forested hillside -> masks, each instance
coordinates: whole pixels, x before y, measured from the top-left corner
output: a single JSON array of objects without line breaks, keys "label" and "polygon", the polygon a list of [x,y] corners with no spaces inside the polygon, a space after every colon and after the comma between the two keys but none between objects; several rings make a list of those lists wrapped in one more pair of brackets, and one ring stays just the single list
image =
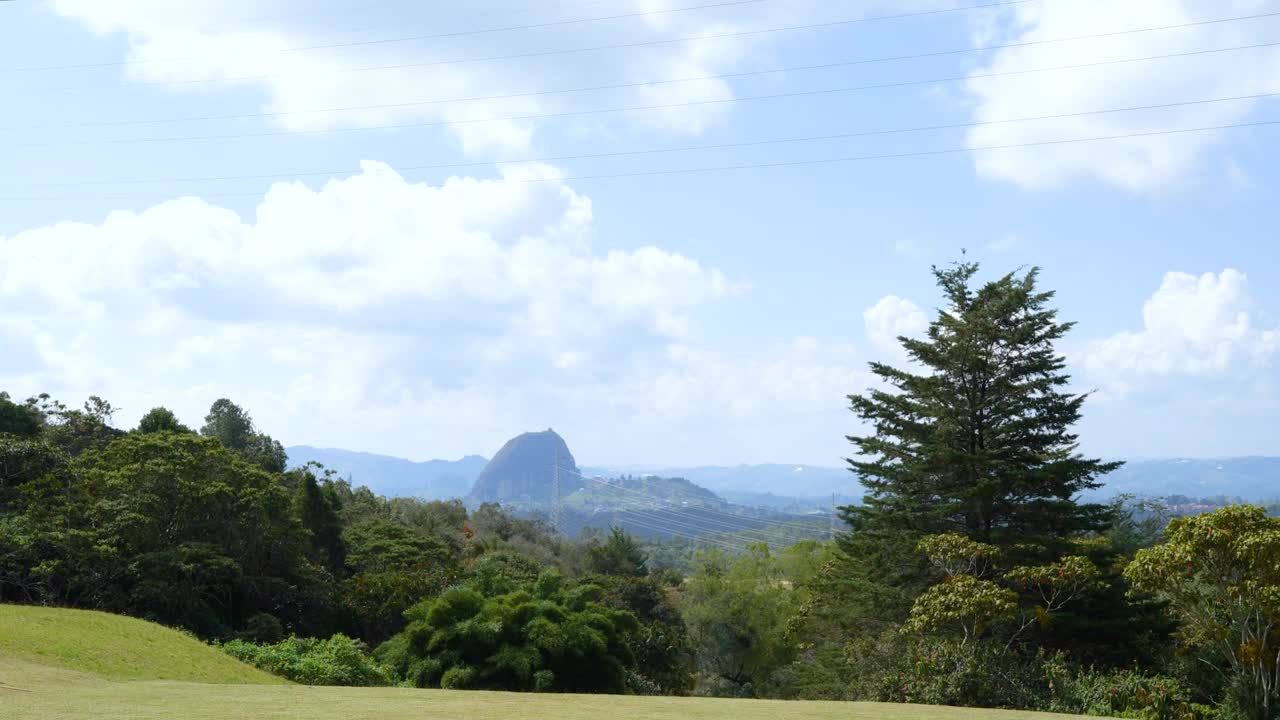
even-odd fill
[{"label": "forested hillside", "polygon": [[[1027,709],[1146,718],[1274,719],[1280,706],[1280,521],[1260,507],[1224,503],[1181,518],[1175,507],[1082,501],[1121,463],[1081,454],[1073,429],[1089,398],[1069,391],[1068,367],[1056,347],[1072,326],[1059,319],[1034,269],[976,284],[976,265],[958,264],[935,271],[944,304],[923,339],[900,338],[912,366],[870,365],[880,383],[848,397],[859,430],[851,436],[851,466],[868,488],[862,503],[843,506],[840,526],[764,515],[727,526],[719,497],[685,480],[666,478],[585,479],[559,441],[551,482],[568,473],[566,507],[586,514],[595,506],[622,502],[571,538],[565,517],[520,517],[497,504],[384,497],[313,464],[290,469],[285,450],[231,399],[217,399],[197,430],[159,406],[128,431],[113,427],[113,406],[96,396],[76,410],[44,395],[20,401],[0,394],[0,601],[108,610],[182,628],[271,673],[309,684],[402,685],[433,688],[885,701]],[[546,485],[495,471],[481,487],[538,500]],[[648,542],[623,529],[625,515],[638,527],[666,528],[663,542]]]}]

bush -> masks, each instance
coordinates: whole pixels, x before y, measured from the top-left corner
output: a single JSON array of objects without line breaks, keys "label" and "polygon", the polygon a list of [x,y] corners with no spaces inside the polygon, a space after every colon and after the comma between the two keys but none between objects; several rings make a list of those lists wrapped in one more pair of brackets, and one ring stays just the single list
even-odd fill
[{"label": "bush", "polygon": [[1150,720],[1201,720],[1212,715],[1211,709],[1193,703],[1191,690],[1177,678],[1127,669],[1104,671],[1072,669],[1060,655],[1056,655],[1043,663],[1042,669],[1052,696],[1047,709],[1058,712]]},{"label": "bush", "polygon": [[369,656],[363,644],[342,634],[336,634],[328,639],[290,637],[276,644],[260,645],[235,639],[222,645],[222,649],[238,659],[295,682],[307,685],[359,686],[383,686],[392,684],[389,672]]},{"label": "bush", "polygon": [[915,637],[891,630],[877,637],[854,640],[846,648],[846,660],[850,678],[849,695],[851,699],[941,705],[1023,709],[1040,707],[1045,700],[1045,687],[1034,662],[999,643],[978,641],[962,644],[958,641]]},{"label": "bush", "polygon": [[377,648],[377,657],[408,683],[418,687],[563,692],[627,692],[627,673],[637,668],[630,644],[639,627],[633,614],[608,608],[597,602],[602,591],[595,585],[566,583],[556,571],[546,571],[516,591],[506,591],[514,582],[491,583],[484,579],[473,586],[456,587],[411,608],[406,614],[409,623],[405,630]]}]

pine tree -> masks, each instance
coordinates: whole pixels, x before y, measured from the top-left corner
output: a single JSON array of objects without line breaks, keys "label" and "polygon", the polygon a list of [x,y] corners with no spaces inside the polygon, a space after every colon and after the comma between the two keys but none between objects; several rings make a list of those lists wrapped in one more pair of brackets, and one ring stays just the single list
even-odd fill
[{"label": "pine tree", "polygon": [[856,559],[868,592],[872,585],[895,596],[897,605],[916,592],[921,571],[914,543],[923,535],[953,531],[1027,557],[1052,556],[1063,541],[1106,526],[1109,512],[1104,506],[1077,502],[1079,492],[1101,486],[1097,478],[1121,465],[1081,457],[1073,429],[1087,395],[1069,393],[1065,361],[1053,347],[1074,325],[1060,321],[1048,305],[1054,293],[1037,290],[1038,269],[1008,274],[974,290],[975,263],[957,263],[933,272],[947,302],[922,339],[898,338],[918,372],[873,362],[870,369],[887,387],[849,396],[854,413],[868,425],[869,434],[849,437],[858,454],[848,462],[868,490],[863,505],[843,508],[843,515],[853,531],[841,539],[846,556]]}]

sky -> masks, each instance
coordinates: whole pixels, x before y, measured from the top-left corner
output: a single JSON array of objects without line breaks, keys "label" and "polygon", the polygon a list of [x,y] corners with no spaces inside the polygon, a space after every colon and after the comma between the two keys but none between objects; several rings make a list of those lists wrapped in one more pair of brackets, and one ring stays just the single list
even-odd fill
[{"label": "sky", "polygon": [[1077,391],[1092,392],[1078,429],[1083,450],[1104,457],[1205,457],[1280,453],[1280,225],[1280,0],[582,0],[438,2],[391,0],[5,0],[0,16],[0,388],[19,398],[45,391],[74,406],[97,394],[116,406],[115,424],[130,428],[151,406],[164,405],[195,426],[217,397],[246,406],[260,428],[285,443],[369,451],[419,460],[490,454],[518,432],[556,428],[583,464],[841,463],[859,426],[845,398],[872,385],[868,361],[903,362],[895,337],[920,334],[941,303],[929,268],[964,258],[981,262],[983,279],[1037,265],[1063,319],[1078,323],[1061,345]]}]

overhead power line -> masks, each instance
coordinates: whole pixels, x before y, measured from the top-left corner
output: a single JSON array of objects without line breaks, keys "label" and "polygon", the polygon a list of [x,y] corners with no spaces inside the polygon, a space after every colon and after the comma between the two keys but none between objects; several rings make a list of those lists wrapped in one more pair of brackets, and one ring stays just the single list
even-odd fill
[{"label": "overhead power line", "polygon": [[1001,50],[1181,29],[1206,25],[1248,21],[1280,16],[1280,11],[1188,22],[1175,24],[976,47],[963,48],[766,69],[569,88],[444,99],[436,99],[297,110],[160,118],[87,122],[8,128],[4,130],[28,130],[170,124],[186,122],[235,120],[402,108],[477,102],[624,89],[660,85],[732,79],[765,75],[809,71]]},{"label": "overhead power line", "polygon": [[[594,482],[608,487],[651,502],[664,502],[674,509],[685,509],[671,501],[665,501],[648,493],[614,484],[607,480],[586,476],[579,472],[563,468],[562,470],[585,481]],[[699,506],[700,511],[733,519],[732,527],[741,529],[741,520],[752,518],[744,518],[744,516]],[[807,524],[776,520],[768,524],[783,527],[790,527],[801,532],[813,532],[813,527]],[[768,522],[767,520],[760,518],[753,518],[763,522]]]},{"label": "overhead power line", "polygon": [[706,544],[712,546],[744,553],[750,549],[744,545],[738,544],[703,535],[693,534],[676,530],[646,521],[629,518],[627,522],[634,526],[669,535],[693,542]]},{"label": "overhead power line", "polygon": [[[888,128],[796,137],[765,139],[749,141],[616,151],[489,161],[479,161],[397,166],[398,172],[556,162],[739,148],[847,139],[984,126],[1080,117],[1280,97],[1277,92],[1183,101],[1000,119],[896,128]],[[240,175],[135,178],[87,180],[58,183],[37,183],[28,186],[51,187],[71,187],[118,184],[145,184],[269,179],[334,176],[361,172],[359,168],[348,168],[319,171],[280,172]]]},{"label": "overhead power line", "polygon": [[1006,77],[1143,62],[1280,46],[1280,41],[1209,49],[1045,67],[924,79],[786,92],[733,98],[690,101],[673,103],[486,118],[436,121],[298,131],[282,130],[265,132],[194,136],[169,136],[80,140],[58,142],[20,143],[13,146],[26,148],[43,147],[173,142],[271,137],[286,135],[318,134],[461,125],[491,122],[543,119],[677,108],[760,100],[806,97],[878,89],[895,88],[1000,77]]},{"label": "overhead power line", "polygon": [[1093,137],[1064,139],[947,149],[826,158],[817,159],[703,167],[607,174],[570,176],[555,178],[519,180],[514,182],[570,182],[593,180],[731,171],[751,169],[769,169],[862,161],[936,156],[974,152],[983,152],[1022,148],[1039,147],[1174,135],[1239,128],[1273,126],[1280,125],[1280,120],[1258,121],[1156,131],[1127,133]]},{"label": "overhead power line", "polygon": [[[940,156],[956,154],[1110,141],[1148,137],[1156,137],[1254,127],[1268,127],[1280,125],[1280,120],[1258,121],[1099,136],[932,150],[821,158],[816,159],[712,166],[603,174],[505,180],[512,183],[572,182],[635,177],[648,177],[791,167],[879,160]],[[261,197],[262,192],[242,192],[238,193],[213,193],[200,195],[209,198]],[[60,200],[66,196],[10,196],[2,199],[18,201]],[[106,198],[126,198],[131,196],[118,194],[100,196]]]},{"label": "overhead power line", "polygon": [[[1006,0],[984,4],[875,16],[749,30],[735,31],[641,41],[490,56],[439,60],[396,66],[388,66],[380,69],[394,69],[398,67],[426,67],[490,62],[504,60],[521,59],[607,50],[623,49],[742,37],[844,26],[889,20],[895,20],[996,8],[1048,0]],[[94,64],[0,68],[0,72],[32,72],[103,67],[112,67],[138,61],[116,61]],[[183,81],[167,81],[139,84],[173,85],[203,84],[217,82],[235,82],[268,78],[272,74]],[[348,44],[335,44],[282,49],[281,52],[346,46]],[[396,38],[381,42],[406,42],[417,38]],[[369,44],[375,41],[365,41],[359,44]]]},{"label": "overhead power line", "polygon": [[[530,29],[537,29],[656,15],[666,15],[708,9],[764,3],[772,0],[726,0],[716,3],[665,9],[615,14],[602,16],[470,30],[366,40],[296,46],[275,49],[270,51],[283,53],[373,45],[392,44],[479,35]],[[200,58],[185,57],[181,58],[165,58],[142,60],[127,60],[92,63],[21,67],[0,69],[9,72],[31,72],[173,63],[189,62]],[[1031,0],[1018,0],[1024,3]]]}]

